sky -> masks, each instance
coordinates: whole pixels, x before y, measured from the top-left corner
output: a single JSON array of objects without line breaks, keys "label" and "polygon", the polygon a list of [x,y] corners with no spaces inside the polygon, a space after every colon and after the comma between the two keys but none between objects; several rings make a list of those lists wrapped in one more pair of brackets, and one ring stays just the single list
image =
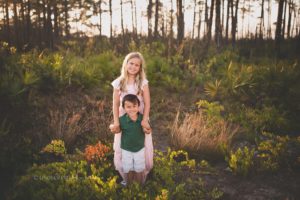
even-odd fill
[{"label": "sky", "polygon": [[[259,5],[261,1],[248,1],[240,0],[239,8],[245,7],[248,8],[250,3],[251,13],[246,13],[243,20],[242,15],[241,9],[239,9],[238,26],[238,30],[239,36],[240,38],[243,30],[244,37],[249,26],[250,32],[254,33],[258,23],[261,10]],[[142,31],[145,35],[147,32],[147,19],[146,14],[148,2],[147,0],[136,0],[137,12],[137,24],[138,32]],[[184,0],[185,5],[184,10],[185,32],[185,36],[190,36],[192,29],[193,25],[194,5],[194,0]],[[113,27],[117,34],[121,32],[121,17],[120,0],[113,0]],[[97,27],[95,27],[92,29],[87,27],[80,23],[71,23],[71,27],[73,28],[73,31],[79,30],[83,31],[89,35],[96,35],[100,33]],[[132,29],[131,20],[131,5],[128,3],[123,5],[124,27],[126,27],[130,30]],[[109,12],[102,14],[102,34],[109,36],[110,26]],[[273,30],[272,33],[274,37],[275,24],[277,17],[277,12],[278,6],[277,2],[273,0],[271,4],[271,16],[270,21]],[[163,6],[163,10],[169,11],[171,7],[171,0],[161,0]],[[89,21],[94,24],[99,24],[99,16],[93,16]],[[265,28],[267,28],[268,20],[268,16],[267,11],[265,11]],[[176,11],[176,0],[173,0],[173,7],[175,11]],[[102,5],[103,9],[108,9],[108,5]],[[227,0],[225,0],[225,17],[226,15],[226,5]],[[267,9],[268,5],[269,4],[265,3],[265,9]],[[174,13],[174,18],[176,18],[176,12]],[[298,5],[300,4],[300,0],[295,0],[298,1]],[[210,0],[208,0],[208,5],[210,5]],[[295,25],[300,23],[295,21]],[[174,25],[174,30],[176,33],[176,28]],[[243,21],[244,26],[241,25]],[[201,29],[203,30],[203,25]]]}]

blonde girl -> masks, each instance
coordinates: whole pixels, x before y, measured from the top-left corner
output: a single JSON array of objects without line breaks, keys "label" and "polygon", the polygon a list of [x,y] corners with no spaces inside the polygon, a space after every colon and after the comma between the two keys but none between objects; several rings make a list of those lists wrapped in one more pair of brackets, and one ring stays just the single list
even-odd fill
[{"label": "blonde girl", "polygon": [[[119,117],[125,114],[125,112],[121,104],[123,97],[128,94],[133,94],[138,96],[140,103],[139,112],[144,115],[141,123],[145,131],[150,129],[149,121],[150,105],[150,93],[148,84],[148,80],[146,78],[145,69],[146,65],[143,57],[140,52],[131,52],[124,59],[121,71],[121,75],[116,79],[112,83],[113,89],[113,113],[114,123],[111,129],[115,129],[111,131],[114,132],[120,128]],[[144,182],[147,175],[153,166],[153,151],[152,134],[145,134],[145,154],[146,168],[144,172]],[[114,135],[114,163],[116,170],[118,170],[123,179],[126,180],[122,167],[121,148],[120,146],[121,142],[121,132]]]}]

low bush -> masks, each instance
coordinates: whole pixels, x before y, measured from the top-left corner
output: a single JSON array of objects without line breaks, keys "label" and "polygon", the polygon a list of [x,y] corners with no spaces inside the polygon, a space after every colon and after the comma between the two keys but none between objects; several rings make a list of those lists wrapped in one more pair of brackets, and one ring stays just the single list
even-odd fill
[{"label": "low bush", "polygon": [[251,174],[264,172],[265,173],[271,173],[279,171],[281,169],[289,169],[294,170],[300,167],[300,142],[299,138],[291,138],[288,136],[280,136],[272,134],[273,133],[263,132],[260,136],[255,145],[251,148],[244,146],[243,148],[239,148],[235,151],[231,151],[225,159],[227,160],[230,167],[234,174],[243,176],[245,177]]},{"label": "low bush", "polygon": [[234,174],[241,175],[245,177],[249,175],[252,170],[253,172],[254,160],[254,149],[250,149],[246,146],[242,148],[238,148],[235,152],[232,152],[231,150],[230,157],[228,160],[229,166],[234,173]]},{"label": "low bush", "polygon": [[[17,200],[22,199],[53,199],[57,200],[62,199],[154,199],[219,199],[223,197],[223,192],[217,188],[206,188],[202,179],[193,178],[192,174],[196,172],[197,168],[195,160],[190,160],[186,151],[171,151],[170,148],[166,154],[158,151],[155,152],[154,167],[147,180],[144,186],[133,184],[125,188],[116,183],[118,179],[117,174],[112,165],[112,159],[102,159],[102,161],[97,163],[89,163],[83,160],[79,161],[73,161],[57,162],[40,165],[35,165],[29,169],[25,175],[21,177],[14,187],[13,194],[11,199]],[[109,158],[106,153],[103,158]]]}]

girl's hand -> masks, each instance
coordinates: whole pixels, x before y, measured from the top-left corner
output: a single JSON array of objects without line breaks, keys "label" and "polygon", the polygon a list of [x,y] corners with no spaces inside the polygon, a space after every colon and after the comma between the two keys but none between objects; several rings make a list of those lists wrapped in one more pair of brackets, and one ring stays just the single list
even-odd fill
[{"label": "girl's hand", "polygon": [[142,127],[146,129],[151,129],[150,125],[148,121],[149,120],[145,120],[143,119],[141,123]]},{"label": "girl's hand", "polygon": [[152,130],[151,128],[148,129],[143,127],[143,129],[144,133],[149,134],[153,131]]},{"label": "girl's hand", "polygon": [[109,127],[111,132],[115,134],[120,133],[121,129],[120,131],[120,125],[118,124],[110,124],[110,126]]}]

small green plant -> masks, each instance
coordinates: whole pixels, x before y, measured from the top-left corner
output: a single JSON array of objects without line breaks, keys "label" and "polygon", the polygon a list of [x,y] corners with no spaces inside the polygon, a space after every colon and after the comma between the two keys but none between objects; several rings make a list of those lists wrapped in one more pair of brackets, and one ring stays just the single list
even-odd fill
[{"label": "small green plant", "polygon": [[161,192],[161,194],[156,197],[155,200],[168,200],[169,198],[169,194],[168,190],[164,189],[162,189]]},{"label": "small green plant", "polygon": [[41,152],[44,153],[48,153],[53,154],[58,156],[58,155],[62,156],[66,154],[66,150],[65,146],[64,141],[60,140],[52,140],[50,144],[46,145],[42,150]]},{"label": "small green plant", "polygon": [[223,196],[224,194],[225,193],[216,187],[214,188],[213,189],[210,193],[211,199],[221,199]]},{"label": "small green plant", "polygon": [[208,118],[213,119],[222,119],[221,112],[225,111],[224,110],[224,107],[218,102],[209,102],[205,100],[199,100],[196,104],[201,111],[202,109],[202,111]]},{"label": "small green plant", "polygon": [[258,143],[258,154],[257,156],[258,160],[259,170],[264,171],[275,171],[279,169],[279,167],[285,164],[287,153],[287,145],[290,140],[291,139],[287,136],[276,136],[272,134],[267,132],[263,132],[262,134],[265,139],[264,139]]},{"label": "small green plant", "polygon": [[229,166],[235,174],[244,176],[245,177],[249,174],[253,167],[254,163],[254,149],[248,150],[250,149],[246,146],[243,148],[238,148],[236,152],[231,151],[230,156],[228,162],[229,162]]}]

